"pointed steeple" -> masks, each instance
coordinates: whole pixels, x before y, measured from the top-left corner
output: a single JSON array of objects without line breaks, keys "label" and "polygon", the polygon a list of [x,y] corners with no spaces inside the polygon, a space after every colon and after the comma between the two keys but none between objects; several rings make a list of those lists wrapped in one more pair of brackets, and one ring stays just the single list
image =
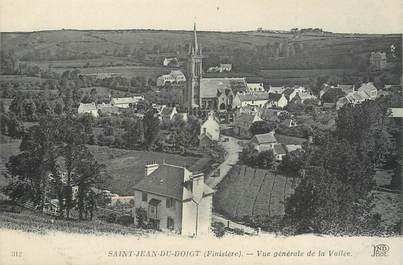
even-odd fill
[{"label": "pointed steeple", "polygon": [[198,45],[197,38],[196,25],[196,21],[194,24],[194,50],[195,54],[198,54]]}]

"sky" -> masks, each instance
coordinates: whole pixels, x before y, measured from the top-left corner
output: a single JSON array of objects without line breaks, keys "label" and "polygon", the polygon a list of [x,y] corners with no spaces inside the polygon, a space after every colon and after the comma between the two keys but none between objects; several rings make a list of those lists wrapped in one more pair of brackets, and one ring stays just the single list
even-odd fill
[{"label": "sky", "polygon": [[327,31],[352,33],[402,33],[403,22],[402,18],[403,0],[254,0],[0,0],[0,32],[69,29],[169,29],[190,30],[193,26],[193,21],[197,22],[198,30],[230,31],[255,30],[259,27],[266,29],[287,30],[294,28],[318,27]]}]

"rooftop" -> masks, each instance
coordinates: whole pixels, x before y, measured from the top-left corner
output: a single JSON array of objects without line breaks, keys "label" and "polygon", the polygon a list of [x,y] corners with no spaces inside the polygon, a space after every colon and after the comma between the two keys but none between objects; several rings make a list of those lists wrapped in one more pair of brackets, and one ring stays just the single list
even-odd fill
[{"label": "rooftop", "polygon": [[[135,190],[138,190],[156,194],[166,197],[173,198],[180,201],[186,200],[191,198],[191,191],[186,188],[184,184],[186,180],[185,177],[186,175],[191,174],[186,168],[178,166],[167,164],[160,164],[158,168],[149,175],[142,178],[134,187]],[[204,184],[204,194],[206,195],[210,194],[214,192],[211,188]]]},{"label": "rooftop", "polygon": [[273,143],[277,142],[276,137],[272,134],[274,133],[266,133],[264,134],[258,134],[254,136],[254,137],[259,144],[269,143]]},{"label": "rooftop", "polygon": [[203,98],[212,98],[216,97],[218,92],[222,92],[228,89],[232,91],[235,94],[242,91],[243,92],[247,92],[248,90],[246,80],[245,78],[201,78],[200,83],[200,97]]}]

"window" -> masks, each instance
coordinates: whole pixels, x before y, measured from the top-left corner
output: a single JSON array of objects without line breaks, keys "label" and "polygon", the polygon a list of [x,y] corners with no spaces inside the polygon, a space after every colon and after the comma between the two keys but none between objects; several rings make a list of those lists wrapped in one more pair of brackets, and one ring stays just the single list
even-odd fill
[{"label": "window", "polygon": [[167,217],[167,229],[172,230],[174,230],[174,219],[170,217]]},{"label": "window", "polygon": [[166,208],[170,208],[175,209],[175,200],[171,198],[167,198],[166,201]]},{"label": "window", "polygon": [[142,200],[143,202],[147,202],[148,198],[147,193],[143,192],[142,193]]}]

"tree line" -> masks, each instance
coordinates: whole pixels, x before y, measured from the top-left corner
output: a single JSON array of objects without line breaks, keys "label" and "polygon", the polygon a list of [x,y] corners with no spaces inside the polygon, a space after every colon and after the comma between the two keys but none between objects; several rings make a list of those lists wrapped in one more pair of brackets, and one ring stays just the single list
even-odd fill
[{"label": "tree line", "polygon": [[31,201],[38,210],[43,211],[47,203],[53,198],[58,198],[58,215],[62,218],[70,218],[72,209],[77,209],[80,221],[89,213],[91,220],[96,204],[96,194],[92,189],[104,181],[104,165],[98,163],[86,146],[92,128],[77,118],[70,115],[47,115],[40,117],[39,124],[31,127],[23,133],[20,148],[20,153],[10,157],[6,165],[5,177],[9,180],[9,184],[4,188],[4,192],[14,201],[24,202]]}]

